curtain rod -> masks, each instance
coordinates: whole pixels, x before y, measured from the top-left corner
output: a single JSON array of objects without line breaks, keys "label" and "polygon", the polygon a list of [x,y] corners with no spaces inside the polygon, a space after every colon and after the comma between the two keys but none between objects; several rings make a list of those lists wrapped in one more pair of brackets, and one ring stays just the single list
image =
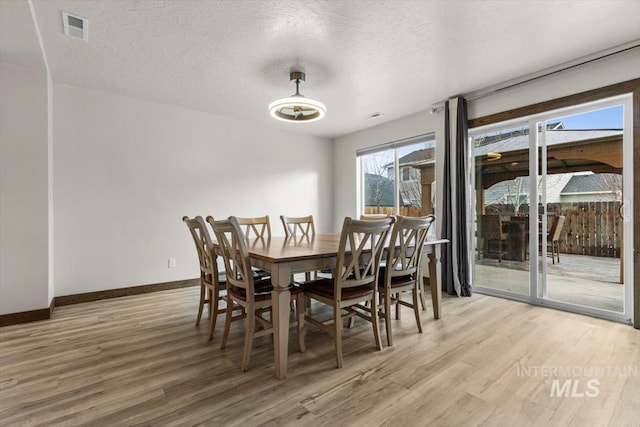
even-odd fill
[{"label": "curtain rod", "polygon": [[[640,48],[640,38],[633,41],[623,44],[572,60],[553,67],[546,68],[538,71],[469,93],[464,95],[460,95],[468,101],[485,97],[521,85],[546,77],[610,57],[636,49]],[[445,100],[433,104],[429,112],[433,114],[443,109]]]}]

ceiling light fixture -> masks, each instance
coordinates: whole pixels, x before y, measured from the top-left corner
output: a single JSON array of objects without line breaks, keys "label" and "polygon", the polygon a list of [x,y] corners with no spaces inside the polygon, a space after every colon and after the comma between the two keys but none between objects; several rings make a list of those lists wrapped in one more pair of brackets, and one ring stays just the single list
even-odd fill
[{"label": "ceiling light fixture", "polygon": [[273,118],[287,122],[312,122],[322,119],[326,113],[326,106],[322,103],[313,99],[305,97],[299,93],[299,85],[301,81],[305,82],[305,73],[296,71],[290,73],[290,80],[295,81],[296,87],[296,93],[288,97],[279,99],[269,104],[268,110]]}]

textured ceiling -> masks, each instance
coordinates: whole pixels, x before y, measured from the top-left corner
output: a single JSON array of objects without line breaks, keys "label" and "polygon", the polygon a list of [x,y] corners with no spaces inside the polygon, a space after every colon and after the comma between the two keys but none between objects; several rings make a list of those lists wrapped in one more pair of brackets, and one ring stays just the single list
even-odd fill
[{"label": "textured ceiling", "polygon": [[[640,38],[640,1],[435,1],[145,1],[32,0],[53,80],[233,117],[303,133],[334,137],[430,108],[432,104],[453,95],[469,92]],[[300,91],[327,104],[327,117],[318,123],[279,123],[269,117],[266,106],[276,98],[287,96],[295,91],[287,76],[292,67],[307,72],[307,80]],[[89,42],[67,39],[63,34],[60,11],[67,11],[89,19]],[[374,112],[385,113],[381,118],[365,120]]]},{"label": "textured ceiling", "polygon": [[46,70],[41,48],[39,44],[30,10],[29,5],[26,1],[20,1],[0,0],[0,59],[5,62],[42,70]]}]

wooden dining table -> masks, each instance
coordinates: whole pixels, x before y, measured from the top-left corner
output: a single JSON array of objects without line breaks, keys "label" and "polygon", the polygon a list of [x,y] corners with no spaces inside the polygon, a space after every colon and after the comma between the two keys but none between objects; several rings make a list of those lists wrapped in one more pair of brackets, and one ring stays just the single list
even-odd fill
[{"label": "wooden dining table", "polygon": [[[340,238],[340,234],[318,234],[312,237],[273,237],[269,239],[247,239],[247,245],[252,266],[270,272],[274,289],[272,293],[272,317],[274,332],[274,349],[275,377],[279,379],[286,379],[287,373],[290,302],[290,293],[288,289],[292,274],[334,268],[336,264]],[[440,319],[442,293],[440,284],[437,280],[440,260],[440,246],[449,241],[432,239],[426,242],[424,250],[428,257],[430,285],[433,305],[434,319]]]}]

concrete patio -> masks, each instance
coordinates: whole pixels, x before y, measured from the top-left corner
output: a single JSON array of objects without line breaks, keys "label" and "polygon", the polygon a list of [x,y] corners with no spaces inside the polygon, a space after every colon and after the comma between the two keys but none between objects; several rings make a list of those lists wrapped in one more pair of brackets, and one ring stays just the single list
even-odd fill
[{"label": "concrete patio", "polygon": [[[552,264],[550,258],[547,259],[547,296],[551,300],[618,312],[623,312],[624,290],[624,285],[620,283],[620,259],[564,254],[560,254],[560,263]],[[474,284],[488,288],[512,292],[523,295],[529,295],[529,260],[524,262],[503,260],[502,262],[492,258],[483,258],[478,260],[476,256]]]}]

